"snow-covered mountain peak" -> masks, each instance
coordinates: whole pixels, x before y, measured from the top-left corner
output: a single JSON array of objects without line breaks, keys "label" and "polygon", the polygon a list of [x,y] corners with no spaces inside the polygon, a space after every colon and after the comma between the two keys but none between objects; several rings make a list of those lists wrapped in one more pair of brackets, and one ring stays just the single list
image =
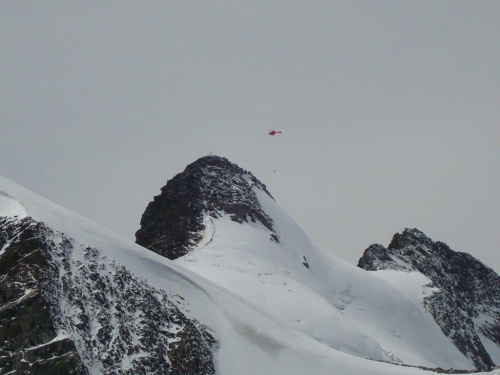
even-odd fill
[{"label": "snow-covered mountain peak", "polygon": [[454,251],[443,242],[435,242],[417,229],[406,229],[401,233],[395,234],[387,249],[381,245],[372,245],[366,249],[357,266],[370,271],[391,270],[420,272],[430,280],[430,286],[436,291],[423,299],[425,309],[431,313],[445,335],[451,338],[459,350],[472,360],[478,369],[488,369],[500,362],[500,276],[469,254]]},{"label": "snow-covered mountain peak", "polygon": [[359,261],[358,266],[366,270],[373,271],[384,269],[404,270],[411,271],[415,269],[412,265],[411,258],[416,262],[420,262],[422,258],[428,259],[434,256],[433,244],[432,240],[421,231],[415,228],[406,228],[403,232],[394,234],[393,238],[387,248],[379,244],[373,244],[368,247]]},{"label": "snow-covered mountain peak", "polygon": [[141,219],[141,227],[136,234],[137,243],[154,251],[170,259],[175,259],[198,247],[203,240],[207,227],[207,216],[215,219],[227,215],[234,221],[239,223],[248,222],[259,222],[273,234],[272,240],[279,241],[274,229],[274,224],[271,218],[263,209],[257,197],[260,192],[273,199],[266,186],[253,175],[227,159],[222,157],[210,155],[201,158],[187,166],[185,170],[174,177],[161,189],[161,194],[154,197],[153,201],[149,203]]}]

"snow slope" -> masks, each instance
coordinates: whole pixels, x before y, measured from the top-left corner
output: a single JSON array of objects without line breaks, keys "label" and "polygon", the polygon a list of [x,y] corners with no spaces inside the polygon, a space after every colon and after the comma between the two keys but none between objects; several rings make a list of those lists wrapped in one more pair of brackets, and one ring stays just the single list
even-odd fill
[{"label": "snow slope", "polygon": [[1,191],[0,192],[0,216],[7,216],[12,217],[16,216],[20,218],[27,216],[27,212],[23,205],[16,199]]},{"label": "snow slope", "polygon": [[264,192],[254,187],[255,191],[264,210],[273,220],[279,243],[269,240],[270,231],[259,223],[237,224],[226,216],[212,222],[213,239],[208,245],[181,258],[177,262],[237,294],[289,329],[301,332],[325,347],[363,358],[430,367],[474,369],[472,362],[461,354],[449,338],[444,335],[430,314],[424,311],[421,300],[430,291],[425,286],[429,281],[420,274],[396,273],[392,276],[401,280],[390,283],[375,273],[368,273],[316,248],[288,215]]},{"label": "snow slope", "polygon": [[[269,241],[269,231],[260,224],[238,224],[224,218],[213,220],[211,231],[204,240],[203,247],[176,262],[172,262],[117,235],[104,228],[41,197],[0,176],[0,216],[29,216],[70,238],[76,252],[81,251],[80,260],[85,263],[84,250],[88,245],[98,249],[103,256],[120,265],[152,287],[183,298],[180,308],[184,314],[209,327],[220,346],[215,356],[217,373],[221,375],[246,374],[431,374],[427,371],[363,359],[363,357],[412,363],[470,368],[470,363],[463,361],[446,340],[434,331],[429,318],[417,308],[416,302],[380,277],[369,274],[315,249],[300,230],[274,203],[259,196],[266,211],[274,218],[281,241],[277,244]],[[302,264],[304,255],[310,266],[309,270]],[[418,329],[409,323],[418,323]]]}]

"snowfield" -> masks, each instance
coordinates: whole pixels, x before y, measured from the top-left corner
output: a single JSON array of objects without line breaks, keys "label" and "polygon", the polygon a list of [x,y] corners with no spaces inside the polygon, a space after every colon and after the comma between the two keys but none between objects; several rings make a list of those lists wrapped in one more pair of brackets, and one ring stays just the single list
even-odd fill
[{"label": "snowfield", "polygon": [[[71,239],[77,252],[88,246],[96,248],[106,257],[156,289],[163,290],[170,296],[181,296],[180,311],[207,326],[220,345],[214,356],[218,375],[251,374],[329,374],[348,375],[435,374],[413,367],[400,366],[396,364],[461,369],[475,369],[471,361],[460,353],[422,306],[421,299],[433,291],[426,286],[428,280],[420,274],[389,271],[367,272],[315,247],[293,220],[266,194],[255,187],[255,191],[264,210],[273,220],[279,243],[271,240],[269,230],[260,223],[236,223],[224,215],[217,219],[206,217],[206,231],[198,249],[175,261],[168,260],[94,223],[47,200],[0,176],[0,216],[30,216]],[[83,253],[73,255],[83,263],[86,259]],[[99,374],[98,367],[92,367],[92,374]],[[490,374],[500,374],[497,369]]]}]

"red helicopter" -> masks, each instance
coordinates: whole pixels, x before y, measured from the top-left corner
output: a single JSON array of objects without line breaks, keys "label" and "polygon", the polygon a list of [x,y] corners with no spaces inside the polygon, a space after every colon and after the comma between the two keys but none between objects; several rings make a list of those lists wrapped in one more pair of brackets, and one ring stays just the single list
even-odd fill
[{"label": "red helicopter", "polygon": [[269,133],[269,135],[273,136],[277,134],[281,134],[282,133],[281,131],[271,130]]}]

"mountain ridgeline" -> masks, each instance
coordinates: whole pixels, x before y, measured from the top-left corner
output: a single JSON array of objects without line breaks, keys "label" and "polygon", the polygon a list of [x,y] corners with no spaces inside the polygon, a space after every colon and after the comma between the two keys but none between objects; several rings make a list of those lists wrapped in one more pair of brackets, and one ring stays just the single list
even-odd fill
[{"label": "mountain ridgeline", "polygon": [[491,370],[500,364],[500,276],[469,254],[454,251],[442,242],[435,242],[415,228],[395,234],[389,246],[370,245],[356,267],[316,248],[290,216],[280,208],[264,184],[251,173],[220,156],[201,157],[171,179],[146,207],[133,243],[34,194],[0,176],[0,375],[133,375],[202,375],[265,374],[290,375],[317,374],[428,375],[432,372],[460,373]]},{"label": "mountain ridgeline", "polygon": [[435,293],[423,299],[424,306],[432,315],[445,335],[451,338],[461,352],[472,360],[478,369],[489,370],[499,363],[494,363],[485,345],[500,347],[500,277],[491,269],[467,253],[453,251],[443,242],[433,241],[418,229],[406,229],[401,233],[395,234],[387,249],[381,245],[372,245],[366,249],[357,266],[369,271],[392,269],[403,272],[420,272],[432,282],[429,286],[435,288]]}]

